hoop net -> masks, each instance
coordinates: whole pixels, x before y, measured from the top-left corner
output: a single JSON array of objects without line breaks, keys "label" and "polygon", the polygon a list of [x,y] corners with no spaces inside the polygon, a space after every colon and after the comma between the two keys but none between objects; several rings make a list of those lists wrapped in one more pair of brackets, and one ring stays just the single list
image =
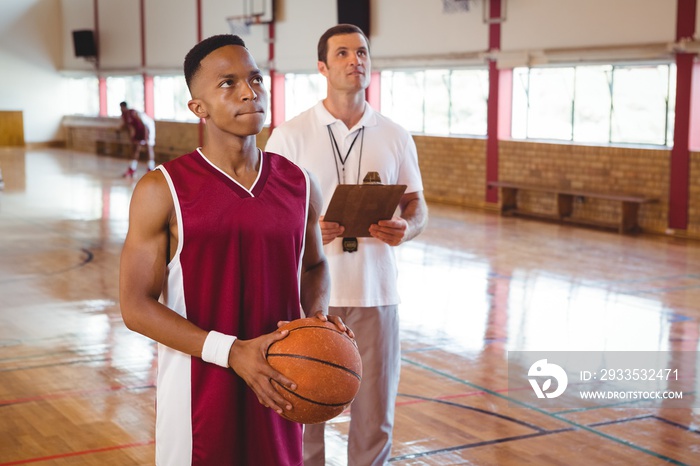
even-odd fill
[{"label": "hoop net", "polygon": [[243,16],[234,16],[226,18],[227,23],[229,24],[230,32],[233,34],[240,36],[245,36],[250,35],[251,31],[251,26],[256,25],[263,24],[263,22],[260,15],[247,15]]},{"label": "hoop net", "polygon": [[442,0],[443,10],[442,8],[443,14],[453,14],[470,11],[470,4],[471,0]]},{"label": "hoop net", "polygon": [[248,36],[251,30],[250,25],[253,23],[246,18],[227,18],[228,25],[232,34],[240,36]]}]

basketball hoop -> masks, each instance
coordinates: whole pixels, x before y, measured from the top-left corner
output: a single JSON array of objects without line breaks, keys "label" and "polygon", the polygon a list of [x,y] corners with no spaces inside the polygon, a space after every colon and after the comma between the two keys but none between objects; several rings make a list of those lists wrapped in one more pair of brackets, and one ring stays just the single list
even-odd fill
[{"label": "basketball hoop", "polygon": [[470,11],[470,3],[474,0],[443,0],[443,14],[453,14],[462,12],[466,12]]},{"label": "basketball hoop", "polygon": [[270,24],[274,21],[275,0],[236,0],[231,6],[231,16],[225,17],[231,33],[240,36],[247,36],[251,34],[251,26]]},{"label": "basketball hoop", "polygon": [[227,17],[226,20],[229,26],[231,33],[235,35],[242,36],[246,36],[250,35],[251,29],[251,25],[257,24],[261,24],[262,22],[259,15],[247,15],[243,16],[235,16]]}]

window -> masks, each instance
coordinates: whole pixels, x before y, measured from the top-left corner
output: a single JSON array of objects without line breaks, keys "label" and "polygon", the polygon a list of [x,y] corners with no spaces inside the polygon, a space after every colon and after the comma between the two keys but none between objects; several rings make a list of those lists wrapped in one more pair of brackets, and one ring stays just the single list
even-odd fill
[{"label": "window", "polygon": [[612,66],[606,65],[604,66],[594,66],[580,67],[576,69],[574,96],[575,105],[573,119],[573,140],[578,142],[593,143],[609,143],[610,122]]},{"label": "window", "polygon": [[272,121],[271,112],[271,78],[268,72],[267,74],[263,74],[263,84],[265,88],[268,92],[268,106],[266,110],[266,116],[265,125],[270,126]]},{"label": "window", "polygon": [[384,114],[411,132],[438,135],[471,135],[482,136],[486,134],[488,86],[488,74],[486,70],[476,70],[442,69],[440,70],[408,71],[383,71],[381,75],[381,109]]},{"label": "window", "polygon": [[559,68],[551,70],[532,69],[529,78],[529,93],[528,137],[572,140],[572,112],[573,108],[574,68]]},{"label": "window", "polygon": [[452,70],[450,86],[451,91],[450,110],[450,134],[456,134],[487,135],[487,106],[489,90],[489,81],[488,72],[484,70]]},{"label": "window", "polygon": [[190,93],[183,75],[177,76],[154,76],[154,113],[155,119],[160,120],[188,121],[193,122],[199,121],[196,117],[188,108],[187,103],[191,98]]},{"label": "window", "polygon": [[613,143],[636,144],[672,145],[675,92],[675,66],[671,64],[649,65],[591,65],[572,67],[530,68],[515,68],[513,77],[512,137],[518,139],[543,139],[566,140],[576,142],[606,144]]},{"label": "window", "polygon": [[617,67],[613,69],[613,100],[611,116],[611,142],[633,142],[662,145],[667,145],[667,128],[669,108],[668,96],[669,92],[669,65],[642,67]]},{"label": "window", "polygon": [[65,95],[70,96],[67,100],[66,114],[71,115],[97,116],[99,113],[99,86],[97,77],[92,76],[88,77],[70,77],[64,78]]},{"label": "window", "polygon": [[144,98],[143,79],[141,75],[135,76],[115,76],[106,78],[107,94],[107,112],[109,116],[117,117],[122,115],[119,105],[121,101],[126,101],[129,107],[140,111],[144,111]]},{"label": "window", "polygon": [[381,112],[409,131],[419,133],[424,132],[425,72],[421,71],[416,72],[410,71],[383,71],[381,75]]},{"label": "window", "polygon": [[285,75],[285,120],[288,120],[308,109],[326,97],[326,81],[325,77],[317,73],[313,74],[299,74],[289,73]]}]

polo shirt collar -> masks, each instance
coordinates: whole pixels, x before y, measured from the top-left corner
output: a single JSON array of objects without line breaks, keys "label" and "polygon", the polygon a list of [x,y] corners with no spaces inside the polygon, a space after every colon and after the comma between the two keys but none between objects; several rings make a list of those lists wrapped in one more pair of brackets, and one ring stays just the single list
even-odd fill
[{"label": "polo shirt collar", "polygon": [[[350,128],[350,132],[351,132],[364,126],[365,127],[375,126],[377,124],[376,113],[372,107],[365,101],[365,107],[363,115],[359,122],[352,128]],[[326,108],[321,100],[314,106],[314,112],[317,118],[322,125],[325,126],[341,121],[333,116]]]}]

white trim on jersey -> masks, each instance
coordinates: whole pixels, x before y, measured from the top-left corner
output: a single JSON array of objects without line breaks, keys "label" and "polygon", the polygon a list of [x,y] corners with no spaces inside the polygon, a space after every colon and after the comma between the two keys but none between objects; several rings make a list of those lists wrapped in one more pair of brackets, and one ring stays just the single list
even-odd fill
[{"label": "white trim on jersey", "polygon": [[240,183],[213,163],[205,156],[201,150],[201,148],[196,148],[197,152],[202,156],[202,158],[214,168],[223,174],[233,182],[243,189],[251,195],[251,197],[255,197],[252,192],[259,180],[262,172],[263,166],[263,161],[262,152],[258,147],[258,152],[259,156],[260,164],[257,175],[255,180],[249,189],[240,184]]},{"label": "white trim on jersey", "polygon": [[160,165],[155,168],[160,170],[164,176],[169,187],[175,208],[178,233],[178,243],[175,254],[168,265],[169,270],[172,265],[179,257],[184,244],[184,237],[182,226],[182,217],[180,203],[174,186],[171,178],[165,167]]},{"label": "white trim on jersey", "polygon": [[[193,445],[192,446],[191,377],[191,356],[159,343],[158,348],[158,372],[157,387],[168,387],[167,390],[156,389],[157,400],[156,405],[156,466],[170,466],[191,465]],[[187,311],[184,296],[184,280],[180,255],[184,242],[182,215],[178,198],[171,177],[163,165],[157,167],[163,174],[168,184],[174,204],[178,228],[178,245],[175,255],[168,264],[166,278],[167,284],[159,301],[186,319]],[[159,440],[166,437],[167,442]]]},{"label": "white trim on jersey", "polygon": [[[300,254],[299,266],[298,271],[298,293],[301,298],[301,278],[303,265],[303,261],[306,243],[306,233],[308,226],[309,219],[310,201],[311,187],[310,178],[308,173],[305,169],[298,167],[304,175],[306,183],[306,196],[305,211],[304,234],[302,240],[302,244]],[[305,315],[304,308],[300,305],[301,312]]]}]

